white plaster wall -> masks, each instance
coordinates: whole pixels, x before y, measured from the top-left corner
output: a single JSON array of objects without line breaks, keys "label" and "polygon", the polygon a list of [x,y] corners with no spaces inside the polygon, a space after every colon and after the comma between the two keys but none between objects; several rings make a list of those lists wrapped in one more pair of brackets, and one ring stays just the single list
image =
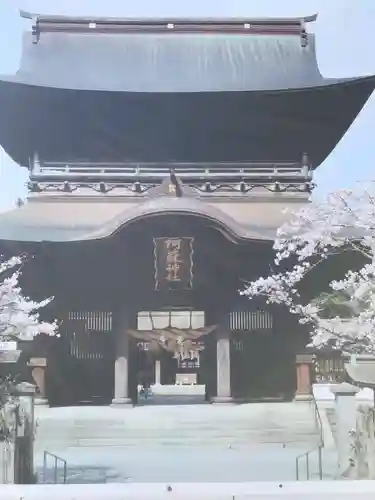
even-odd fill
[{"label": "white plaster wall", "polygon": [[375,499],[375,481],[314,481],[309,482],[269,483],[184,483],[167,485],[162,483],[138,484],[103,484],[81,485],[34,485],[30,486],[12,485],[0,486],[0,500],[58,500],[104,500],[167,500],[219,500],[276,500],[280,498],[299,500],[317,498],[321,500],[371,500]]},{"label": "white plaster wall", "polygon": [[[327,383],[313,384],[313,393],[317,403],[334,403],[335,399],[334,395],[331,390],[332,387],[337,384]],[[365,388],[360,390],[356,396],[357,402],[361,404],[367,404],[373,407],[374,403],[374,393],[373,389]]]}]

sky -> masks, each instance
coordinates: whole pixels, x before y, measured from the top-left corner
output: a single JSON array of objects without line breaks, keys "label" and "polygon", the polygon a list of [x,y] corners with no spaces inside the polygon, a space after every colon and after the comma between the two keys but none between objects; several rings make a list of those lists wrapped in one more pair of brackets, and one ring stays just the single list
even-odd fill
[{"label": "sky", "polygon": [[[27,22],[19,18],[19,9],[35,12],[55,14],[133,17],[137,16],[156,17],[200,16],[205,17],[225,16],[252,17],[272,17],[303,16],[318,12],[318,22],[309,25],[309,30],[316,33],[318,63],[324,77],[346,77],[375,74],[375,37],[373,33],[375,14],[375,0],[225,0],[137,0],[131,2],[120,0],[0,0],[0,74],[11,74],[17,71],[20,56],[22,31],[28,26]],[[329,157],[317,170],[315,177],[318,186],[313,195],[318,198],[331,191],[354,186],[358,182],[374,179],[375,159],[375,94],[374,94],[342,140]],[[26,184],[28,172],[15,164],[4,152],[0,152],[0,210],[4,211],[15,206],[17,198],[27,196]]]}]

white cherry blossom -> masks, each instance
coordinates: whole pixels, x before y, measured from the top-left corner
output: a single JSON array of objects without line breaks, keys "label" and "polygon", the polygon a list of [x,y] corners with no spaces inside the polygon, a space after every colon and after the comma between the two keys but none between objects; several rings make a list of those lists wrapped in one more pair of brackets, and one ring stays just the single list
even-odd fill
[{"label": "white cherry blossom", "polygon": [[14,339],[27,340],[31,340],[37,335],[42,333],[52,336],[57,334],[57,322],[45,322],[40,320],[39,311],[49,304],[53,300],[53,296],[40,302],[36,302],[23,295],[19,282],[22,270],[22,266],[25,262],[25,259],[21,257],[13,257],[0,263],[0,340],[9,340]]},{"label": "white cherry blossom", "polygon": [[[324,202],[310,203],[301,210],[291,215],[291,219],[279,229],[274,246],[275,254],[275,266],[281,271],[270,276],[262,277],[248,285],[242,293],[250,298],[257,296],[265,296],[268,302],[286,305],[292,313],[299,315],[301,323],[308,323],[311,327],[311,345],[318,347],[328,345],[350,352],[375,352],[375,183],[370,183],[352,191],[346,190],[329,195]],[[320,264],[334,255],[348,250],[361,255],[363,259],[363,265],[359,270],[343,271],[342,279],[330,281],[331,291],[347,297],[347,309],[351,312],[342,317],[326,317],[323,313],[324,306],[318,299],[306,304],[299,293],[300,285],[308,273],[313,273]]]}]

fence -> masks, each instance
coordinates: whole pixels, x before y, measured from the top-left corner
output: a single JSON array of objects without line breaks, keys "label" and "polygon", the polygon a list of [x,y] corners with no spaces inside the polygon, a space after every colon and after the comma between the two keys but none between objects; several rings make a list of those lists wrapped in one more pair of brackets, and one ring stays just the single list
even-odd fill
[{"label": "fence", "polygon": [[[296,473],[296,480],[299,481],[303,479],[309,481],[314,477],[314,473],[311,469],[310,465],[311,465],[310,459],[315,458],[317,462],[317,473],[319,480],[323,480],[323,468],[322,453],[324,446],[324,435],[322,422],[316,399],[313,394],[313,405],[314,417],[317,429],[319,433],[319,441],[318,445],[314,448],[304,453],[297,456],[295,461]],[[305,465],[305,478],[301,478],[300,467],[302,460]]]},{"label": "fence", "polygon": [[346,373],[344,365],[346,361],[344,357],[340,351],[330,350],[326,351],[322,350],[315,353],[314,358],[313,370],[314,370],[312,379],[316,383],[339,383],[345,381]]},{"label": "fence", "polygon": [[[43,473],[42,482],[45,484],[66,484],[67,480],[67,462],[60,457],[47,451],[44,451],[43,462]],[[52,461],[52,467],[49,466]]]},{"label": "fence", "polygon": [[[315,459],[316,458],[318,470],[317,475],[319,480],[323,480],[322,451],[323,447],[320,445],[312,449],[305,453],[301,454],[296,457],[296,465],[295,463],[296,471],[296,480],[299,481],[304,480],[309,481],[316,476],[316,472],[311,470],[311,458],[313,455]],[[300,466],[302,461],[305,466],[305,476],[301,478]]]}]

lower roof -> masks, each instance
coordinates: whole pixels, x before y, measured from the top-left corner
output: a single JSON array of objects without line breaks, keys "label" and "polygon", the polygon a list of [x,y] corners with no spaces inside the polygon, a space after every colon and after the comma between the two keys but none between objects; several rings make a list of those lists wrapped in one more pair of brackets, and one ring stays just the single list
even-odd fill
[{"label": "lower roof", "polygon": [[143,202],[117,202],[105,200],[101,201],[53,201],[47,198],[43,201],[42,197],[30,201],[24,206],[0,215],[0,241],[27,242],[68,242],[93,240],[106,238],[116,233],[124,227],[145,218],[168,215],[187,215],[204,219],[233,241],[256,240],[271,241],[275,239],[277,228],[288,218],[283,209],[297,210],[307,202],[298,201],[289,203],[271,202],[204,202],[190,197],[172,198],[162,196]]}]

